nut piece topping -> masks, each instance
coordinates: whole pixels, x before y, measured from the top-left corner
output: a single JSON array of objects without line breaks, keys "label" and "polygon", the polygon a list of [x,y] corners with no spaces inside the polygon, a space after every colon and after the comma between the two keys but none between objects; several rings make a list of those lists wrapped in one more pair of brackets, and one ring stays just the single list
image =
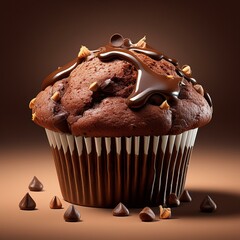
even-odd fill
[{"label": "nut piece topping", "polygon": [[191,67],[189,65],[186,65],[182,66],[182,72],[188,76],[190,76],[192,73]]},{"label": "nut piece topping", "polygon": [[29,108],[32,109],[33,108],[35,104],[36,98],[33,98],[29,103]]},{"label": "nut piece topping", "polygon": [[94,83],[90,84],[89,89],[90,90],[94,92],[96,92],[98,90],[99,86],[97,82],[92,82]]},{"label": "nut piece topping", "polygon": [[162,219],[166,219],[171,218],[171,208],[163,208],[162,205],[159,206],[160,212],[159,218]]},{"label": "nut piece topping", "polygon": [[137,47],[142,48],[146,48],[146,36],[145,36],[139,40],[135,45]]},{"label": "nut piece topping", "polygon": [[56,102],[60,99],[60,93],[61,92],[57,91],[52,95],[51,100],[52,100]]},{"label": "nut piece topping", "polygon": [[194,85],[195,90],[200,94],[203,96],[204,96],[204,91],[203,87],[199,84],[195,84],[197,85]]},{"label": "nut piece topping", "polygon": [[172,79],[175,77],[172,75],[167,75],[167,78]]},{"label": "nut piece topping", "polygon": [[89,56],[90,54],[91,56],[91,54],[90,50],[86,47],[85,46],[81,46],[80,50],[78,54],[78,58],[85,58]]},{"label": "nut piece topping", "polygon": [[170,108],[170,107],[166,99],[163,103],[162,101],[162,104],[160,106],[161,109],[165,110],[169,110]]},{"label": "nut piece topping", "polygon": [[36,113],[33,113],[32,116],[32,121],[35,121],[36,117]]}]

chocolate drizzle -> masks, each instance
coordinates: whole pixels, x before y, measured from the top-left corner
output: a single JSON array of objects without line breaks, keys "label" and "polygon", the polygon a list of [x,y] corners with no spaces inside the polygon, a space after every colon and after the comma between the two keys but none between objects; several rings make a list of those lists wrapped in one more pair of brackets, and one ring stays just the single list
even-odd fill
[{"label": "chocolate drizzle", "polygon": [[[181,69],[177,67],[178,65],[177,61],[168,57],[160,52],[157,51],[145,43],[146,47],[139,47],[138,44],[133,44],[130,39],[124,38],[119,34],[114,34],[111,38],[109,44],[91,52],[98,52],[97,57],[103,61],[108,61],[116,58],[125,60],[131,63],[136,67],[138,74],[134,92],[127,98],[127,105],[131,108],[138,108],[144,105],[152,95],[157,94],[163,96],[167,100],[170,98],[174,98],[178,97],[182,83],[183,78],[192,83],[193,84],[197,84],[196,80],[190,76],[186,75]],[[159,61],[163,59],[173,64],[176,72],[179,77],[175,77],[169,78],[165,75],[160,75],[151,70],[146,64],[139,59],[135,53],[145,54],[155,60]],[[57,69],[44,79],[42,85],[42,90],[44,90],[47,86],[52,85],[57,81],[69,76],[74,69],[86,59],[78,57],[73,60],[62,67]],[[204,96],[212,109],[212,104],[211,99],[208,93],[205,93]]]},{"label": "chocolate drizzle", "polygon": [[141,48],[131,47],[131,50],[136,52],[145,54],[152,58],[153,59],[158,61],[163,59],[171,63],[176,66],[178,65],[178,62],[174,59],[172,59],[157,51],[153,49],[148,45],[147,44],[147,48],[143,49]]},{"label": "chocolate drizzle", "polygon": [[[142,107],[153,94],[158,94],[162,95],[167,99],[171,97],[177,97],[179,93],[179,84],[183,78],[174,78],[170,79],[165,75],[161,75],[157,74],[151,70],[148,66],[137,57],[133,52],[140,48],[116,48],[108,45],[98,53],[98,56],[101,60],[106,61],[116,58],[119,58],[131,62],[136,68],[138,72],[135,88],[132,94],[128,97],[127,102],[128,106],[132,108],[137,108]],[[141,52],[145,52],[146,55],[150,54],[157,58],[158,54],[148,50],[139,49]]]},{"label": "chocolate drizzle", "polygon": [[47,86],[52,85],[57,81],[58,81],[69,76],[70,74],[82,61],[79,61],[83,59],[76,58],[74,59],[68,63],[61,67],[60,67],[46,77],[43,81],[42,86],[42,90],[44,90]]}]

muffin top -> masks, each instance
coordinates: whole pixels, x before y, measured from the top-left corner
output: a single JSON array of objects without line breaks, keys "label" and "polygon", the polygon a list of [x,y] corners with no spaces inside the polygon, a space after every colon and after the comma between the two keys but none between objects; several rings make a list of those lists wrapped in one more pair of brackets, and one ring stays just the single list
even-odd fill
[{"label": "muffin top", "polygon": [[119,34],[114,34],[107,45],[91,51],[83,45],[78,55],[74,60],[56,70],[44,79],[42,85],[42,91],[30,102],[29,106],[32,110],[32,120],[37,124],[45,128],[58,132],[70,133],[75,136],[98,137],[138,136],[179,134],[187,130],[200,127],[208,123],[212,116],[212,104],[210,96],[192,76],[191,69],[187,64],[179,68],[176,60],[172,59],[157,51],[148,45],[145,37],[133,44],[129,38],[124,38]]}]

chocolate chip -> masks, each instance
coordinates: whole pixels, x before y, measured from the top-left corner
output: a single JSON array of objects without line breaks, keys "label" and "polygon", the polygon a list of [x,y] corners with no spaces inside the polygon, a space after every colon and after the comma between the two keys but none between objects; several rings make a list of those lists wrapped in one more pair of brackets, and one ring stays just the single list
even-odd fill
[{"label": "chocolate chip", "polygon": [[112,34],[110,41],[113,47],[121,47],[123,45],[124,41],[124,39],[122,35],[118,34],[114,34],[113,36]]},{"label": "chocolate chip", "polygon": [[75,205],[70,205],[69,207],[64,214],[64,220],[67,222],[76,222],[80,221],[80,214],[78,210],[73,206]]},{"label": "chocolate chip", "polygon": [[179,202],[191,202],[192,200],[192,199],[188,191],[189,190],[184,190],[184,191],[181,196],[179,200],[181,201]]},{"label": "chocolate chip", "polygon": [[51,201],[49,205],[51,209],[62,209],[62,204],[60,200],[57,196],[54,196]]},{"label": "chocolate chip", "polygon": [[129,211],[126,207],[125,205],[120,202],[113,210],[113,212],[112,210],[113,216],[129,216]]},{"label": "chocolate chip", "polygon": [[158,94],[153,94],[150,98],[149,96],[149,100],[148,100],[150,104],[158,106],[160,106],[164,101],[165,100],[164,97]]},{"label": "chocolate chip", "polygon": [[216,211],[217,207],[216,203],[212,200],[210,196],[207,195],[203,201],[202,202],[200,206],[200,208],[201,212],[210,213]]},{"label": "chocolate chip", "polygon": [[159,215],[160,220],[161,219],[167,219],[171,218],[171,208],[164,208],[161,204],[159,207],[160,214]]},{"label": "chocolate chip", "polygon": [[30,191],[42,191],[43,189],[43,185],[36,176],[34,176],[28,187]]},{"label": "chocolate chip", "polygon": [[153,221],[155,219],[155,215],[153,211],[148,207],[144,207],[146,208],[143,208],[141,212],[139,213],[139,217],[142,221],[147,222]]},{"label": "chocolate chip", "polygon": [[167,198],[167,206],[172,207],[176,207],[180,205],[180,202],[178,198],[175,193],[171,193]]},{"label": "chocolate chip", "polygon": [[67,120],[68,114],[67,112],[57,112],[55,116],[53,118],[53,123],[54,127],[63,132],[69,132],[69,128]]},{"label": "chocolate chip", "polygon": [[22,210],[34,210],[36,208],[36,204],[34,200],[32,198],[29,193],[27,193],[20,202],[19,204],[19,208]]},{"label": "chocolate chip", "polygon": [[128,48],[132,46],[133,45],[130,39],[129,38],[125,38],[124,40],[124,44],[123,42],[124,47]]}]

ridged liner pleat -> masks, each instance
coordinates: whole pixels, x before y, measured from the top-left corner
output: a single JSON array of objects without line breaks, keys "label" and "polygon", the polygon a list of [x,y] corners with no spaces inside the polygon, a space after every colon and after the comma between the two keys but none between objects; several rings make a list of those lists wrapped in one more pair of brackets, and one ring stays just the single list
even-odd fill
[{"label": "ridged liner pleat", "polygon": [[77,137],[67,134],[57,133],[46,129],[47,136],[52,150],[60,186],[63,197],[66,201],[79,205],[99,207],[112,207],[121,202],[130,207],[154,206],[165,203],[167,196],[171,193],[176,193],[179,198],[184,189],[189,161],[197,132],[197,128],[178,135],[121,137],[117,138],[101,137]]}]

